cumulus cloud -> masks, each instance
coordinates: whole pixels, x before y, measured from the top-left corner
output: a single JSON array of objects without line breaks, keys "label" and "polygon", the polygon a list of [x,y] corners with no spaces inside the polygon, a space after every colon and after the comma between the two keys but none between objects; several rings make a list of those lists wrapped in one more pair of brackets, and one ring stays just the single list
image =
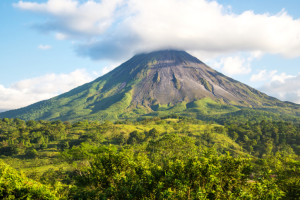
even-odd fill
[{"label": "cumulus cloud", "polygon": [[236,55],[234,56],[230,56],[221,58],[219,62],[215,61],[211,62],[207,62],[214,68],[220,69],[223,72],[228,75],[245,74],[251,73],[250,62],[253,59],[248,58],[247,60],[246,58],[241,56]]},{"label": "cumulus cloud", "polygon": [[253,74],[250,79],[250,81],[254,82],[267,80],[268,79],[274,76],[277,72],[277,70],[273,70],[269,72],[268,73],[266,69],[264,70],[260,70],[258,74]]},{"label": "cumulus cloud", "polygon": [[105,32],[110,27],[117,16],[120,12],[117,8],[124,2],[121,0],[104,0],[98,3],[98,2],[91,0],[84,2],[86,3],[81,4],[77,1],[73,0],[49,0],[45,3],[36,3],[19,1],[17,4],[13,4],[13,6],[24,10],[28,10],[39,13],[48,14],[53,19],[42,24],[36,24],[35,28],[39,29],[42,31],[56,31],[60,30],[62,35],[80,35],[85,34],[90,35],[101,34]]},{"label": "cumulus cloud", "polygon": [[233,55],[228,56],[224,56],[219,59],[217,59],[207,60],[206,63],[212,67],[221,71],[225,74],[230,76],[240,74],[247,74],[251,72],[251,61],[256,58],[262,57],[262,53],[259,51],[255,51],[257,52],[245,53],[237,53]]},{"label": "cumulus cloud", "polygon": [[49,45],[39,45],[38,48],[44,50],[51,49],[53,47]]},{"label": "cumulus cloud", "polygon": [[82,69],[78,69],[68,74],[49,74],[38,77],[23,80],[13,83],[11,86],[7,87],[0,85],[0,112],[5,110],[14,109],[26,106],[39,101],[51,98],[57,95],[68,91],[76,87],[93,80],[93,76],[84,70]]},{"label": "cumulus cloud", "polygon": [[[42,24],[36,24],[35,28],[45,32],[54,31],[57,39],[82,38],[83,42],[77,46],[76,51],[79,55],[91,57],[93,59],[123,59],[124,55],[129,56],[138,52],[170,48],[201,52],[206,55],[218,56],[242,51],[247,52],[259,51],[263,53],[279,54],[288,57],[296,57],[300,55],[300,19],[294,19],[283,10],[274,16],[268,13],[262,14],[256,14],[252,11],[246,11],[241,14],[234,14],[229,7],[225,7],[215,1],[199,0],[115,0],[105,0],[99,1],[91,0],[82,2],[77,0],[49,0],[45,3],[36,3],[21,1],[13,5],[17,8],[47,15],[49,20]],[[233,62],[237,64],[243,62],[235,57],[227,58],[228,62]]]},{"label": "cumulus cloud", "polygon": [[56,33],[55,36],[56,39],[59,40],[64,40],[68,38],[69,37],[65,34],[60,33]]},{"label": "cumulus cloud", "polygon": [[278,98],[285,101],[289,101],[297,103],[300,103],[300,74],[299,72],[296,76],[288,75],[284,73],[283,73],[279,75],[274,75],[270,81],[266,83],[260,88],[259,87],[260,90],[265,92],[270,95]]}]

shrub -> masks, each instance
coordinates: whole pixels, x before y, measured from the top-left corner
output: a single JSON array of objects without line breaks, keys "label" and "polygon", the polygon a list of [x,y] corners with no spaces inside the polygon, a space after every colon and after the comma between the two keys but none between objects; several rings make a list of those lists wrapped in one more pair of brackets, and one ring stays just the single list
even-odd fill
[{"label": "shrub", "polygon": [[1,160],[0,161],[0,195],[1,199],[32,199],[36,200],[40,199],[47,200],[51,200],[58,199],[55,195],[55,191],[51,191],[49,187],[32,180],[19,173],[15,170],[6,164]]},{"label": "shrub", "polygon": [[31,158],[36,158],[38,156],[38,152],[33,148],[27,148],[25,152],[26,157]]}]

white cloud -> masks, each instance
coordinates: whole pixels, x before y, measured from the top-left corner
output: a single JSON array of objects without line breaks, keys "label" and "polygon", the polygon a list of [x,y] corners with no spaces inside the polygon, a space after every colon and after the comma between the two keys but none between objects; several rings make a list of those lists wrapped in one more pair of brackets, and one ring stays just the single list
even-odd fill
[{"label": "white cloud", "polygon": [[247,74],[251,72],[251,61],[256,58],[258,58],[263,54],[260,52],[253,52],[249,53],[239,53],[228,56],[223,56],[219,59],[210,59],[205,62],[212,67],[225,73],[225,74],[230,76],[240,74]]},{"label": "white cloud", "polygon": [[45,45],[39,45],[38,48],[44,50],[51,49],[52,47],[53,46]]},{"label": "white cloud", "polygon": [[300,74],[299,72],[296,76],[288,75],[284,73],[283,73],[279,75],[274,75],[270,81],[266,83],[260,88],[259,89],[264,92],[265,92],[269,95],[273,96],[285,101],[289,101],[297,103],[300,103]]},{"label": "white cloud", "polygon": [[228,57],[222,58],[220,64],[223,65],[222,71],[227,74],[229,75],[242,74],[246,74],[250,73],[251,69],[250,67],[250,63],[245,60],[244,58],[238,56],[234,56],[232,57]]},{"label": "white cloud", "polygon": [[65,34],[60,33],[56,33],[55,36],[56,39],[59,40],[64,40],[68,38],[69,37]]},{"label": "white cloud", "polygon": [[250,79],[250,81],[254,82],[259,81],[263,81],[268,79],[274,76],[277,72],[277,70],[273,70],[269,72],[268,73],[266,69],[264,70],[260,70],[258,74],[253,74]]},{"label": "white cloud", "polygon": [[76,87],[93,80],[92,76],[84,70],[78,69],[68,74],[49,74],[29,79],[22,80],[12,84],[11,86],[7,87],[0,85],[0,110],[6,110],[20,108],[42,100],[48,99],[57,95],[68,91]]},{"label": "white cloud", "polygon": [[[50,30],[61,29],[62,33],[59,34],[65,35],[66,31],[75,34],[80,34],[82,33],[90,35],[101,34],[111,26],[113,21],[116,16],[120,11],[115,12],[122,0],[104,0],[99,3],[92,0],[87,1],[81,5],[78,1],[72,0],[49,0],[45,3],[35,3],[19,1],[19,3],[13,5],[13,6],[24,10],[28,10],[39,13],[45,13],[53,17],[55,21],[53,22],[47,22],[46,24]],[[48,28],[43,26],[41,27]]]},{"label": "white cloud", "polygon": [[[78,46],[77,53],[83,56],[88,56],[94,59],[114,59],[128,57],[137,52],[169,48],[182,49],[189,51],[197,51],[209,56],[217,56],[239,52],[249,52],[258,51],[264,53],[278,54],[288,57],[295,57],[300,56],[300,19],[294,19],[283,10],[274,16],[268,13],[262,14],[256,14],[252,11],[246,11],[241,14],[234,14],[229,7],[225,7],[215,1],[199,0],[106,0],[100,1],[90,0],[86,1],[66,0],[49,0],[45,3],[20,2],[12,5],[20,9],[48,15],[50,21],[34,26],[40,30],[56,32],[56,39],[66,39],[83,38],[83,44]],[[237,57],[227,58],[228,62],[240,65],[244,62]],[[242,67],[249,71],[249,67],[245,66]]]}]

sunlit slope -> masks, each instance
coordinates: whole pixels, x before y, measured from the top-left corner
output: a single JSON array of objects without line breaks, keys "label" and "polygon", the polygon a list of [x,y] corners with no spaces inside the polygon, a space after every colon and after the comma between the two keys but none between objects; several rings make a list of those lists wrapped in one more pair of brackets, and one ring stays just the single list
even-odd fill
[{"label": "sunlit slope", "polygon": [[[143,56],[136,56],[135,58],[126,62],[111,72],[97,79],[90,83],[85,84],[68,92],[48,100],[39,102],[31,105],[27,107],[3,113],[0,114],[0,117],[6,117],[10,118],[17,117],[26,120],[32,119],[39,120],[37,119],[54,120],[58,119],[63,120],[74,120],[96,118],[99,120],[106,120],[104,119],[114,120],[130,105],[132,98],[132,90],[134,85],[139,81],[140,81],[138,77],[146,76],[142,73],[147,73],[147,67],[148,63],[144,62],[143,67],[139,67],[137,63],[143,63]],[[135,66],[135,70],[131,70],[131,66]],[[122,84],[126,81],[126,85]]]},{"label": "sunlit slope", "polygon": [[95,80],[49,100],[39,102],[24,108],[0,113],[0,118],[6,117],[11,118],[20,118],[26,120],[32,119],[37,120],[41,119],[46,120],[64,120],[74,121],[86,119],[103,121],[132,118],[136,118],[142,116],[157,116],[175,113],[193,116],[214,115],[235,112],[245,108],[263,109],[269,112],[299,116],[299,105],[280,101],[248,86],[230,78],[212,69],[196,58],[183,51],[167,50],[143,54],[138,54],[109,73]]}]

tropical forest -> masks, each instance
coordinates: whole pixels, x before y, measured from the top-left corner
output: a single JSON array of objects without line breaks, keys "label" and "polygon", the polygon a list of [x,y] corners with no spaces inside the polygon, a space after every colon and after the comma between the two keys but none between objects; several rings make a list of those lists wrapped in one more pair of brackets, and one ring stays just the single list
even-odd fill
[{"label": "tropical forest", "polygon": [[5,199],[298,199],[300,195],[300,124],[283,121],[264,120],[258,121],[248,120],[238,123],[228,123],[221,125],[214,122],[207,122],[174,114],[160,118],[156,117],[142,119],[135,121],[118,121],[114,122],[106,121],[102,123],[87,120],[74,123],[58,121],[24,121],[16,118],[12,119],[5,118],[0,121],[1,155],[0,171],[1,175],[1,196]]}]

